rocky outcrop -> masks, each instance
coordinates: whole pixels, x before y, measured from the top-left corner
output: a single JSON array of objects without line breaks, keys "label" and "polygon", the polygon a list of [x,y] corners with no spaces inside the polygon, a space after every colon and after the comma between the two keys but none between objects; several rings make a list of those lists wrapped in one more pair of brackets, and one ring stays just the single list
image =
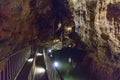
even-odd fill
[{"label": "rocky outcrop", "polygon": [[[86,45],[86,50],[88,50],[89,55],[88,55],[84,58],[83,63],[85,70],[87,70],[89,77],[90,80],[116,80],[120,79],[120,75],[116,75],[120,73],[120,51],[120,12],[120,5],[119,0],[80,0],[82,1],[76,0],[70,0],[69,2],[68,0],[70,7],[72,13],[73,11],[73,15],[75,24],[75,30],[77,34],[78,34],[80,39],[79,40]],[[77,47],[81,46],[82,49],[82,46],[80,45]]]},{"label": "rocky outcrop", "polygon": [[[50,43],[49,41],[54,39],[54,37],[58,37],[62,32],[64,35],[63,29],[64,31],[63,25],[66,29],[70,25],[75,31],[73,35],[72,33],[69,37],[74,40],[70,40],[70,41],[74,42],[79,49],[87,50],[89,54],[85,57],[82,63],[82,65],[88,73],[90,78],[88,79],[93,80],[117,80],[120,78],[118,74],[120,73],[120,20],[120,5],[119,0],[0,0],[0,59],[2,59],[25,47],[35,43],[43,45],[47,42]],[[59,22],[61,25],[62,23],[62,27],[58,30],[57,31]],[[4,61],[0,63],[1,64],[5,65]],[[71,13],[68,13],[70,9]],[[73,25],[75,22],[75,28]],[[2,66],[0,66],[0,69],[2,69]],[[67,36],[66,41],[68,41],[67,39],[68,37]],[[56,33],[56,35],[53,34]],[[66,38],[66,33],[65,36]]]},{"label": "rocky outcrop", "polygon": [[[50,1],[48,0],[43,1],[37,0],[19,0],[0,0],[0,61],[5,58],[11,55],[19,50],[23,49],[25,47],[35,43],[37,38],[39,38],[41,42],[41,40],[39,35],[43,35],[43,32],[47,34],[51,31],[51,29],[47,29],[46,28],[46,26],[42,27],[45,28],[47,31],[43,31],[41,25],[49,24],[47,20],[48,19],[50,23],[50,21],[47,17],[51,15],[53,11],[51,9],[52,6]],[[44,21],[44,23],[43,23],[39,21]],[[4,61],[2,61],[1,63],[2,65]],[[46,21],[44,20],[45,18],[46,20]],[[48,39],[50,39],[49,37]],[[48,25],[47,27],[48,28]]]},{"label": "rocky outcrop", "polygon": [[[27,46],[30,46],[34,44],[45,46],[46,44],[46,42],[51,43],[54,38],[54,34],[57,28],[58,23],[60,23],[60,22],[64,24],[66,20],[67,20],[69,15],[66,14],[69,12],[66,7],[67,7],[64,3],[64,1],[56,0],[0,0],[0,62],[1,68],[4,61],[1,62],[1,60],[2,60],[6,58],[10,55],[11,55],[17,51],[22,49]],[[61,5],[61,9],[60,7]]]}]

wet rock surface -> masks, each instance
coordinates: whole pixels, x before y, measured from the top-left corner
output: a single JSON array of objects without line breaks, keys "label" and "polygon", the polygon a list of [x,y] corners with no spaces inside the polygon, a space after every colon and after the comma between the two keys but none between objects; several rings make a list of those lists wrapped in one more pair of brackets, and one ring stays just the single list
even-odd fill
[{"label": "wet rock surface", "polygon": [[[119,73],[120,73],[120,41],[120,1],[118,0],[65,0],[15,0],[0,0],[0,59],[2,59],[11,54],[25,47],[35,43],[45,45],[43,44],[47,42],[53,40],[54,36],[59,37],[62,32],[64,29],[63,27],[70,26],[76,30],[70,34],[69,35],[70,40],[75,43],[75,47],[76,47],[81,50],[87,51],[88,53],[84,58],[81,65],[90,76],[89,80],[116,80],[120,79]],[[62,27],[56,32],[53,31],[53,29],[57,30],[58,28],[58,24],[61,23]],[[73,27],[74,22],[75,26]],[[1,65],[0,69],[3,66]],[[58,34],[54,35],[54,33]],[[0,63],[3,64],[4,62]]]},{"label": "wet rock surface", "polygon": [[[83,49],[88,50],[88,55],[86,55],[82,63],[82,65],[87,75],[88,73],[89,77],[89,80],[116,80],[120,79],[120,76],[118,75],[120,71],[119,72],[120,66],[119,60],[120,46],[120,42],[119,38],[120,32],[120,23],[119,16],[120,18],[119,9],[120,9],[119,0],[114,1],[106,0],[107,1],[103,0],[82,0],[83,1],[75,0],[74,1],[70,0],[69,3],[71,10],[72,13],[73,11],[73,15],[75,24],[76,32],[79,36],[80,40],[79,42],[81,42],[86,45],[87,45],[86,48]],[[81,46],[80,44],[79,47]],[[90,51],[91,50],[93,51]]]}]

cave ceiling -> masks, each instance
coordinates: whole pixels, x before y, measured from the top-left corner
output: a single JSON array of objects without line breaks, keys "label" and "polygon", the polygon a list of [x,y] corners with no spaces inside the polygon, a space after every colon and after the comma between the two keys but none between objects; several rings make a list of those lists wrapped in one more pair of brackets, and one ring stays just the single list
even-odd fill
[{"label": "cave ceiling", "polygon": [[[28,46],[35,43],[38,44],[45,45],[46,42],[51,43],[54,38],[54,35],[57,28],[58,23],[60,23],[65,24],[67,20],[71,18],[70,13],[70,11],[69,11],[65,1],[63,0],[24,0],[26,1],[22,0],[0,0],[0,57],[4,57],[9,55],[22,48],[26,46]],[[70,21],[69,22],[70,24]]]},{"label": "cave ceiling", "polygon": [[[73,45],[80,50],[84,50],[89,53],[83,60],[82,64],[87,71],[88,68],[88,72],[93,79],[89,79],[92,80],[119,80],[119,76],[120,72],[120,0],[0,0],[0,60],[2,60],[12,54],[28,46],[38,45],[44,47],[48,47],[52,45],[53,43],[61,40],[64,44],[68,45],[71,44]],[[3,64],[4,66],[4,62],[1,62],[0,65]]]}]

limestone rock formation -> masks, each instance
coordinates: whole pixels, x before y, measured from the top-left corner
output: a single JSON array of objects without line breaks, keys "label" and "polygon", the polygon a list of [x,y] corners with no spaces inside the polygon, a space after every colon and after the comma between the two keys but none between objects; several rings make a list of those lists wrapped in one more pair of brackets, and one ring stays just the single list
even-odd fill
[{"label": "limestone rock formation", "polygon": [[[45,24],[49,24],[48,21],[43,20],[45,19],[50,21],[47,17],[51,15],[53,11],[51,9],[51,2],[48,0],[41,0],[43,1],[37,0],[0,0],[0,61],[11,55],[16,52],[27,46],[31,46],[31,44],[35,43],[35,40],[38,39],[39,35],[43,35],[43,31],[44,32],[39,26]],[[46,31],[46,34],[48,34],[51,29],[46,29],[46,25],[45,28],[45,29],[49,31]],[[40,24],[38,21],[40,20],[45,22],[43,23]],[[3,64],[4,61],[3,60],[0,64]],[[2,65],[1,66],[2,68]]]},{"label": "limestone rock formation", "polygon": [[[45,45],[43,44],[47,42],[50,43],[52,42],[48,42],[54,39],[54,37],[59,37],[61,33],[63,33],[63,37],[66,39],[63,41],[71,41],[80,49],[88,51],[88,55],[86,55],[81,65],[83,66],[89,76],[89,80],[119,80],[120,78],[119,73],[120,75],[120,0],[0,0],[0,60],[4,59],[6,57],[27,46],[30,46],[35,43],[38,44]],[[64,26],[66,28],[70,25],[74,31],[69,35],[69,37],[72,39],[68,40],[67,40],[68,38],[68,34],[61,32],[64,30]],[[5,64],[6,59],[5,61],[0,62],[0,70]],[[61,23],[63,27],[57,28],[59,27],[59,23]],[[73,26],[75,22],[75,26],[73,28]]]},{"label": "limestone rock formation", "polygon": [[[86,68],[89,76],[89,79],[92,80],[119,80],[120,78],[119,73],[120,75],[120,38],[120,1],[118,0],[71,0],[67,2],[69,2],[69,6],[71,10],[72,13],[73,11],[73,15],[75,24],[75,30],[79,37],[79,39],[82,43],[86,45],[86,50],[88,50],[89,55],[87,55],[84,59],[83,64],[86,71]],[[78,45],[82,48],[84,46]]]},{"label": "limestone rock formation", "polygon": [[[59,22],[63,21],[64,24],[64,17],[65,19],[68,15],[67,14],[66,8],[63,1],[55,0],[0,0],[0,65],[4,63],[4,61],[1,61],[4,59],[27,46],[31,46],[34,44],[45,46],[45,43],[50,41],[53,40],[54,36],[54,31],[56,28]],[[62,6],[62,9],[59,7]],[[56,4],[57,2],[57,6]]]}]

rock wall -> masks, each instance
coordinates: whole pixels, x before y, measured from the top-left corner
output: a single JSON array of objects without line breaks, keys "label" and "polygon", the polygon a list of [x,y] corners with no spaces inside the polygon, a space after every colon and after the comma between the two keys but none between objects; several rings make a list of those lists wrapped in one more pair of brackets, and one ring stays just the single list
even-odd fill
[{"label": "rock wall", "polygon": [[[51,43],[54,38],[55,29],[57,29],[58,23],[62,22],[64,24],[66,20],[65,18],[69,16],[67,13],[69,13],[68,12],[64,3],[64,0],[0,0],[0,61],[5,58],[12,54],[13,54],[17,51],[23,49],[24,47],[37,44],[37,45],[46,46],[46,42],[48,42],[48,44],[52,44]],[[2,64],[4,62],[3,60]]]},{"label": "rock wall", "polygon": [[70,9],[75,23],[75,31],[77,34],[76,42],[74,43],[78,43],[78,47],[83,48],[88,51],[89,54],[85,57],[83,61],[83,65],[86,71],[90,76],[89,80],[119,80],[120,66],[120,4],[120,0],[0,0],[0,59],[2,59],[18,50],[27,46],[31,45],[31,41],[33,43],[37,41],[37,43],[41,44],[53,39],[54,38],[53,34],[54,34],[53,28],[57,27],[60,22],[64,26],[68,25],[67,26],[72,22],[69,11]]},{"label": "rock wall", "polygon": [[[90,53],[84,58],[83,63],[84,68],[88,74],[89,76],[89,80],[119,80],[120,78],[119,73],[120,75],[120,1],[118,0],[70,0],[69,3],[69,9],[70,7],[72,14],[73,12],[73,16],[75,24],[75,30],[79,37],[79,40],[85,44],[86,46],[86,50],[91,50],[87,52]],[[82,48],[82,47],[80,44],[79,46]]]},{"label": "rock wall", "polygon": [[[26,46],[30,46],[30,45],[35,43],[38,38],[39,40],[39,42],[46,38],[46,35],[42,37],[42,36],[44,33],[49,34],[47,38],[49,40],[51,36],[52,33],[48,33],[51,31],[51,27],[50,29],[45,29],[48,28],[49,28],[48,22],[53,21],[48,19],[50,19],[49,16],[55,14],[51,12],[55,11],[51,9],[52,7],[51,2],[48,0],[15,0],[0,0],[0,61],[6,57],[26,47]],[[3,66],[1,65],[0,65],[1,67]],[[42,23],[43,22],[45,23]],[[41,39],[42,38],[44,39]],[[3,61],[2,62],[3,64]]]}]

